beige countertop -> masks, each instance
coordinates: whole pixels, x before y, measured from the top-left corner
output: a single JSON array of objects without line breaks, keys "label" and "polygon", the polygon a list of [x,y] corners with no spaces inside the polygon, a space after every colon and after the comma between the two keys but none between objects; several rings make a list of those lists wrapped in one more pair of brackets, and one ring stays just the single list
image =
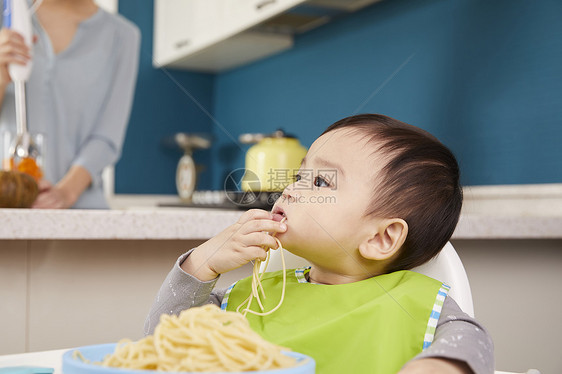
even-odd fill
[{"label": "beige countertop", "polygon": [[[158,240],[177,239],[206,239],[212,237],[237,220],[243,211],[236,211],[209,209],[153,209],[148,208],[129,210],[44,210],[0,209],[0,239],[35,240],[51,240],[66,239],[111,240],[116,239],[127,240],[150,239]],[[562,216],[503,216],[463,214],[452,239],[489,239],[562,238]]]},{"label": "beige countertop", "polygon": [[[210,238],[235,222],[244,211],[232,210],[181,208],[157,208],[158,202],[172,203],[180,200],[175,196],[140,195],[126,196],[116,195],[110,202],[113,210],[50,210],[0,209],[0,240],[48,240],[71,239],[106,240],[120,239],[125,240],[152,239],[156,240],[181,239],[189,240]],[[452,239],[562,239],[562,184],[550,185],[501,186],[473,187],[465,188],[465,201],[462,214]]]},{"label": "beige countertop", "polygon": [[236,221],[243,212],[237,211],[206,209],[183,209],[146,208],[127,210],[80,210],[76,209],[62,210],[0,209],[0,239],[121,239],[125,240],[134,239],[206,239],[215,235]]},{"label": "beige countertop", "polygon": [[562,239],[562,216],[511,216],[489,215],[462,214],[452,239]]}]

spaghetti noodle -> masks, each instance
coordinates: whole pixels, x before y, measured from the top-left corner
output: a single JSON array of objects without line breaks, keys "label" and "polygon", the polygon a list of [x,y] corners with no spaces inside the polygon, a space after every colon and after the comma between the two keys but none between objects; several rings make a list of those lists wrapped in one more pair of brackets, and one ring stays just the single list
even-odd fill
[{"label": "spaghetti noodle", "polygon": [[[244,316],[248,313],[260,316],[265,316],[271,314],[280,308],[284,300],[286,284],[286,267],[282,244],[273,234],[273,236],[277,243],[277,247],[280,251],[282,262],[282,269],[283,283],[281,297],[279,303],[272,309],[266,312],[264,310],[260,295],[260,290],[264,300],[266,297],[261,282],[264,274],[266,273],[270,257],[270,251],[267,252],[264,269],[261,273],[259,271],[262,261],[257,258],[254,262],[252,277],[252,291],[248,298],[241,303],[236,310],[239,313],[241,308],[245,306],[242,312]],[[252,301],[255,298],[262,312],[257,312],[250,309]],[[279,222],[283,223],[286,219],[286,217]]]},{"label": "spaghetti noodle", "polygon": [[[126,340],[119,342],[114,352],[106,356],[100,364],[104,366],[143,370],[155,370],[169,372],[236,372],[285,368],[295,366],[297,360],[282,353],[286,348],[278,346],[265,340],[250,328],[248,321],[240,313],[223,311],[214,305],[209,304],[202,307],[197,307],[182,311],[179,316],[162,314],[153,336],[148,336],[136,342]],[[76,350],[73,356],[80,358],[81,354]]]}]

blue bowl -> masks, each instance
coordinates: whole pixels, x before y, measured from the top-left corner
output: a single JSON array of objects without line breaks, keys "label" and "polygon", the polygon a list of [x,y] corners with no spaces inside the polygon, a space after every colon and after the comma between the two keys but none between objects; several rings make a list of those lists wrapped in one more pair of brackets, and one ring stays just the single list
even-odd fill
[{"label": "blue bowl", "polygon": [[[108,344],[85,346],[70,350],[64,353],[62,360],[62,370],[63,374],[160,374],[164,373],[151,370],[136,370],[117,368],[110,368],[97,365],[84,363],[81,359],[73,358],[73,352],[78,349],[85,358],[93,362],[97,362],[102,361],[105,356],[111,353],[115,350],[116,344]],[[289,356],[297,358],[297,365],[290,368],[260,371],[251,371],[244,373],[257,374],[315,374],[315,362],[311,357],[295,352],[284,352]],[[211,374],[234,374],[231,372],[217,372]]]}]

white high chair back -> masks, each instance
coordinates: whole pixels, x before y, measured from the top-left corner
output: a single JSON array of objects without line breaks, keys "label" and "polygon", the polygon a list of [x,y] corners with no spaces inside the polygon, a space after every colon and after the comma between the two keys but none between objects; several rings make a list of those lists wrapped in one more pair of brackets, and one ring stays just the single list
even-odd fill
[{"label": "white high chair back", "polygon": [[[451,286],[449,294],[457,303],[461,309],[470,316],[474,317],[474,312],[472,295],[467,275],[463,265],[456,251],[450,242],[447,242],[439,254],[427,263],[412,270],[441,281]],[[287,251],[284,251],[284,255],[287,269],[304,267],[309,265],[306,260]],[[268,271],[276,271],[282,269],[282,261],[280,251],[271,251]],[[495,374],[541,374],[537,369],[531,369],[524,373],[520,373],[501,371],[495,371]],[[264,270],[265,263],[261,264],[260,272]]]},{"label": "white high chair back", "polygon": [[[448,284],[451,288],[449,294],[457,303],[461,309],[470,316],[474,316],[474,311],[471,291],[466,272],[462,263],[452,244],[448,242],[437,256],[424,265],[417,267],[411,270],[428,276]],[[287,269],[303,267],[309,265],[306,260],[287,251],[284,251],[284,255]],[[276,271],[282,269],[282,263],[281,256],[279,251],[272,251],[268,267],[268,271]],[[262,263],[260,271],[263,271],[265,263]]]},{"label": "white high chair back", "polygon": [[413,269],[412,270],[443,282],[451,286],[449,294],[457,303],[462,310],[470,316],[474,318],[474,311],[472,295],[470,286],[466,272],[461,260],[451,243],[448,241],[439,254],[428,262]]}]

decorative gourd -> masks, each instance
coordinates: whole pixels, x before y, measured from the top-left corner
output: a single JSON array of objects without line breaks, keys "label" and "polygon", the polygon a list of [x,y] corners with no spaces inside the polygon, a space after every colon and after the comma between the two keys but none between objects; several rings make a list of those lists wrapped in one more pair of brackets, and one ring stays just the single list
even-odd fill
[{"label": "decorative gourd", "polygon": [[27,174],[15,171],[0,171],[0,208],[30,208],[37,196],[39,191],[38,186],[34,178]]}]

